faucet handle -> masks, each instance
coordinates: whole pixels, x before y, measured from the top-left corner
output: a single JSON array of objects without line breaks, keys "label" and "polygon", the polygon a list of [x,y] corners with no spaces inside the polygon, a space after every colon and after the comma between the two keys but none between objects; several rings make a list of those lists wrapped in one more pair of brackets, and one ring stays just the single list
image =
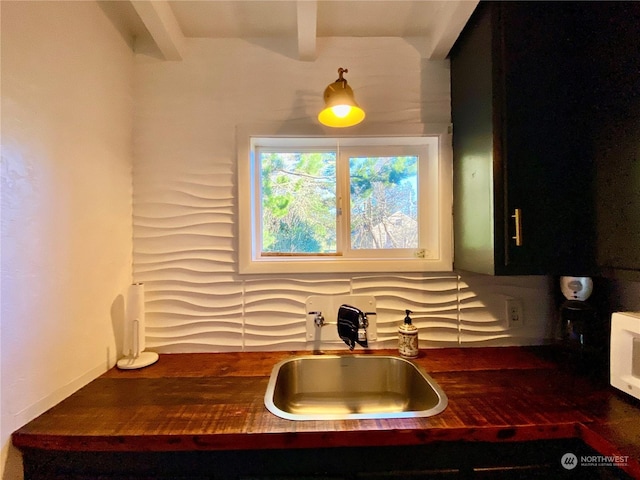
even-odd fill
[{"label": "faucet handle", "polygon": [[363,312],[360,313],[359,322],[359,328],[362,329],[366,329],[369,325],[368,319],[367,317],[367,313]]},{"label": "faucet handle", "polygon": [[367,328],[369,325],[368,316],[371,315],[376,315],[376,312],[363,312],[365,311],[361,312],[361,319],[360,324],[361,328]]},{"label": "faucet handle", "polygon": [[361,311],[359,317],[359,322],[357,334],[357,343],[366,348],[368,347],[367,329],[369,325],[368,319],[367,317],[367,313]]},{"label": "faucet handle", "polygon": [[311,311],[313,312],[308,312],[309,315],[315,315],[314,319],[314,323],[316,327],[321,327],[325,325],[325,321],[324,316],[323,316],[321,311]]}]

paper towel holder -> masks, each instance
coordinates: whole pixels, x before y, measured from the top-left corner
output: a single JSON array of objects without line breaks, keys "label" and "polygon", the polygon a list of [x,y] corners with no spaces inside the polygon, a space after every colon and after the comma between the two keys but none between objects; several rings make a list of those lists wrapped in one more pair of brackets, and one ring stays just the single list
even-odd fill
[{"label": "paper towel holder", "polygon": [[142,368],[150,365],[158,361],[159,357],[157,353],[153,352],[142,352],[138,357],[128,356],[118,360],[117,365],[118,368],[123,370],[136,369]]},{"label": "paper towel holder", "polygon": [[137,319],[132,322],[134,345],[133,349],[127,356],[117,361],[117,367],[125,370],[142,368],[150,365],[158,361],[159,355],[155,352],[139,351],[140,322]]},{"label": "paper towel holder", "polygon": [[144,300],[144,284],[141,283],[131,284],[128,291],[124,327],[125,331],[124,350],[127,355],[116,362],[118,368],[126,370],[143,368],[152,364],[159,360],[159,355],[155,352],[145,352],[145,323]]}]

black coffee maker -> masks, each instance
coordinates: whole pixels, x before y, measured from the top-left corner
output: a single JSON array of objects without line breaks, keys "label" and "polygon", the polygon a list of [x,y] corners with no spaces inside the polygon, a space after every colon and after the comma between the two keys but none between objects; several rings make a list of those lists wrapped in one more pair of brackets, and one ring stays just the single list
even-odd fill
[{"label": "black coffee maker", "polygon": [[593,290],[593,280],[589,277],[578,277],[562,276],[560,280],[561,291],[565,299],[560,308],[561,336],[563,346],[569,350],[584,353],[596,347],[597,315],[596,309],[588,302]]}]

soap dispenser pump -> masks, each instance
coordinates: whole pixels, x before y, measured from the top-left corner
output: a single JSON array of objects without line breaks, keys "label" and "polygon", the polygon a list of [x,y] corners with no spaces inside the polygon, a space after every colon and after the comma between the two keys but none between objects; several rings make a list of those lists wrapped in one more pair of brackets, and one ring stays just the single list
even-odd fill
[{"label": "soap dispenser pump", "polygon": [[405,310],[406,316],[403,323],[398,327],[398,348],[401,356],[407,358],[417,358],[419,353],[418,330],[416,326],[412,324],[412,320],[410,316],[413,312],[409,310]]}]

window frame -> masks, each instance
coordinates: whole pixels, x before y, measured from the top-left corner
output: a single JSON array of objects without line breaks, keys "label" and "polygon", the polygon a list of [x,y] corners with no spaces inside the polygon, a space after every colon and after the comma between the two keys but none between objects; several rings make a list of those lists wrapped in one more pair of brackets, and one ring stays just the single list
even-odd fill
[{"label": "window frame", "polygon": [[[239,127],[237,132],[238,212],[237,237],[239,274],[382,272],[390,273],[452,271],[453,240],[452,235],[452,169],[451,128],[449,124],[421,125],[401,126],[399,130],[385,126],[377,128],[369,126],[365,134],[361,131],[337,135],[333,129],[319,136],[317,129],[311,132],[299,127],[278,128],[282,126],[249,126]],[[256,196],[260,190],[260,179],[256,172],[255,146],[259,144],[266,148],[282,146],[286,140],[286,149],[301,147],[307,148],[309,141],[313,142],[313,148],[335,148],[337,140],[340,144],[339,158],[343,151],[355,148],[383,147],[390,144],[403,145],[419,144],[428,141],[428,181],[421,178],[425,173],[419,174],[418,188],[420,198],[429,198],[429,208],[420,208],[420,222],[427,227],[434,253],[427,258],[388,256],[377,258],[362,256],[363,252],[347,255],[304,255],[288,256],[272,255],[260,256],[258,249],[261,231],[255,228],[257,221]],[[349,222],[350,207],[343,205],[344,222]],[[350,235],[349,231],[338,231],[338,235]],[[346,230],[350,229],[350,223],[346,223]]]}]

